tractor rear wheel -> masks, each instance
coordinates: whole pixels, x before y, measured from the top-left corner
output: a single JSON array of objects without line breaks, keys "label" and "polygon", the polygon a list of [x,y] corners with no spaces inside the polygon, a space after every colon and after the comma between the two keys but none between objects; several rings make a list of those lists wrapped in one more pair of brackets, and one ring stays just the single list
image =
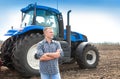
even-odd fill
[{"label": "tractor rear wheel", "polygon": [[13,50],[13,55],[12,59],[14,66],[14,67],[17,71],[21,73],[21,75],[27,77],[37,75],[35,76],[39,75],[39,60],[36,60],[34,56],[37,51],[36,46],[37,48],[37,43],[43,39],[43,36],[38,33],[36,34],[32,34],[24,36],[24,38],[19,40],[19,41],[16,42],[16,46]]},{"label": "tractor rear wheel", "polygon": [[87,68],[91,69],[89,68],[96,68],[97,64],[98,66],[99,58],[99,53],[97,49],[94,45],[88,45],[84,47],[83,52],[81,52],[80,47],[79,49],[79,45],[76,52],[76,59],[79,66],[79,67],[83,69]]}]

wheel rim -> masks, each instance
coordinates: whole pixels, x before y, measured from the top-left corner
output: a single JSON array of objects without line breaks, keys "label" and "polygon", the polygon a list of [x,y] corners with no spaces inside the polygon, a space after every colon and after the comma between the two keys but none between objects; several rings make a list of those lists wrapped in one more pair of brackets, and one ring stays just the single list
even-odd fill
[{"label": "wheel rim", "polygon": [[86,55],[86,59],[88,64],[94,64],[96,60],[96,55],[95,51],[91,50],[89,51],[88,51]]},{"label": "wheel rim", "polygon": [[27,61],[30,67],[37,70],[39,69],[39,60],[36,60],[34,57],[34,56],[37,51],[36,47],[37,49],[37,44],[33,45],[28,51],[27,56]]}]

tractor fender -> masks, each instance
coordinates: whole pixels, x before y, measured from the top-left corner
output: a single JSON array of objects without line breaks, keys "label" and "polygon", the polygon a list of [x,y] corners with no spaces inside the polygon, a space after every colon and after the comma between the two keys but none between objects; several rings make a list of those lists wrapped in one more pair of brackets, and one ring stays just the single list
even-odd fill
[{"label": "tractor fender", "polygon": [[[76,50],[76,52],[83,53],[84,48],[88,45],[91,45],[91,43],[87,42],[83,42],[79,44]],[[78,54],[80,55],[82,54]],[[81,57],[82,56],[80,56],[80,57]]]}]

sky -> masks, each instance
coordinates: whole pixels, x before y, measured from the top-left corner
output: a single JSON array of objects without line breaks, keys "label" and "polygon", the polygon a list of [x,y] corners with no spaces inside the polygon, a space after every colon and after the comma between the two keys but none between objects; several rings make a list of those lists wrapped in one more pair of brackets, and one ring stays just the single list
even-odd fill
[{"label": "sky", "polygon": [[21,18],[21,14],[20,9],[23,8],[29,4],[37,2],[37,4],[52,7],[58,9],[61,13],[62,11],[64,22],[64,26],[66,26],[67,20],[67,12],[68,10],[72,10],[71,14],[70,15],[70,23],[72,31],[75,31],[83,34],[87,36],[88,37],[88,41],[91,42],[100,43],[105,42],[120,43],[120,36],[119,38],[120,30],[120,1],[118,0],[0,0],[0,29],[0,40],[5,40],[7,37],[3,35],[7,32],[7,30],[11,29],[11,25],[12,26],[15,28],[19,28],[20,26]]}]

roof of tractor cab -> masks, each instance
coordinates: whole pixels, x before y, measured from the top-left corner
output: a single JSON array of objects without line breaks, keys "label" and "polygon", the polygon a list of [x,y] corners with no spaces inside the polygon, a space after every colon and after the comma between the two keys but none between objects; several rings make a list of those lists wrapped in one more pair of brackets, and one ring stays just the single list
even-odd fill
[{"label": "roof of tractor cab", "polygon": [[21,9],[22,12],[25,13],[30,10],[33,10],[36,5],[36,9],[41,9],[50,11],[54,12],[58,14],[60,13],[57,9],[45,6],[42,6],[34,4],[30,4],[24,8]]}]

